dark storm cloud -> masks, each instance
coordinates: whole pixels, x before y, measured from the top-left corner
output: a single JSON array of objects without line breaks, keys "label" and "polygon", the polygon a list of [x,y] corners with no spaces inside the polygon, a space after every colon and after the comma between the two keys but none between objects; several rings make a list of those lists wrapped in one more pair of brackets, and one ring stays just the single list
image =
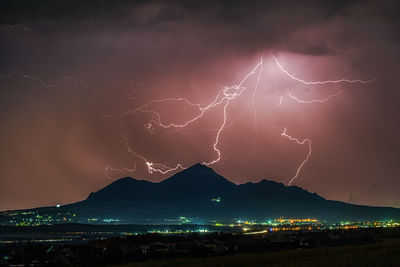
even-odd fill
[{"label": "dark storm cloud", "polygon": [[[1,2],[1,22],[14,24],[26,21],[32,21],[40,19],[65,20],[81,20],[91,17],[98,17],[104,20],[114,19],[115,15],[122,16],[129,14],[130,10],[148,5],[161,5],[168,9],[169,13],[163,13],[161,18],[166,19],[177,18],[189,13],[195,16],[214,15],[220,20],[231,22],[246,18],[249,22],[252,14],[265,14],[266,9],[271,10],[271,13],[276,11],[289,10],[284,13],[289,14],[291,9],[295,13],[302,10],[317,8],[317,11],[324,12],[320,15],[328,18],[337,14],[348,14],[346,9],[367,2],[365,1],[326,1],[321,6],[319,1],[254,1],[245,4],[244,1],[233,1],[229,0],[223,1],[181,1],[177,0],[173,1],[141,1],[117,0],[113,1],[99,0],[86,1],[50,0],[31,1],[23,0],[6,0]],[[180,11],[186,11],[186,13],[181,13],[173,12],[178,6]]]},{"label": "dark storm cloud", "polygon": [[[247,3],[239,1],[155,1],[81,1],[74,3],[70,1],[1,1],[0,6],[2,24],[19,24],[28,25],[35,31],[35,38],[23,37],[16,39],[14,35],[1,44],[1,57],[5,71],[23,68],[48,70],[55,76],[67,73],[74,75],[88,63],[92,65],[95,60],[98,66],[117,65],[134,70],[165,68],[171,63],[176,66],[199,65],[224,57],[256,55],[263,52],[267,49],[285,51],[313,55],[328,55],[335,54],[336,50],[322,38],[313,33],[313,26],[325,24],[335,17],[350,16],[353,9],[361,4],[357,1],[329,1],[320,6],[319,1],[258,1]],[[132,46],[128,56],[117,51],[128,51],[128,46]],[[310,29],[311,33],[302,34],[301,29]],[[54,64],[59,64],[58,68],[54,68]],[[141,79],[141,73],[137,73]]]},{"label": "dark storm cloud", "polygon": [[281,41],[299,29],[328,21],[335,16],[351,16],[352,9],[360,5],[363,1],[325,1],[322,6],[319,1],[253,1],[249,3],[242,1],[122,1],[80,1],[74,2],[66,1],[1,1],[0,6],[0,24],[22,24],[35,25],[43,27],[37,31],[80,31],[84,34],[89,33],[109,31],[116,33],[128,30],[147,31],[154,34],[165,32],[186,31],[185,26],[198,31],[199,40],[210,46],[219,46],[223,45],[235,49],[246,49],[248,52],[274,45],[278,45],[282,49],[293,50],[294,52],[315,55],[331,53],[330,49],[319,40],[315,43],[310,43],[299,47],[291,45],[282,45]]},{"label": "dark storm cloud", "polygon": [[[346,86],[344,96],[327,105],[301,106],[288,103],[289,108],[283,115],[270,107],[273,100],[261,105],[259,126],[257,158],[245,149],[238,154],[237,147],[251,147],[246,140],[254,138],[251,130],[227,131],[224,137],[224,161],[215,169],[237,182],[254,181],[263,177],[286,182],[304,156],[304,147],[296,147],[278,137],[285,121],[296,135],[313,137],[314,153],[297,184],[330,198],[347,200],[350,196],[361,203],[392,205],[400,200],[395,188],[399,186],[399,167],[398,115],[399,84],[397,73],[399,66],[399,3],[395,1],[163,1],[14,1],[0,1],[0,25],[26,24],[32,31],[28,32],[6,27],[0,27],[0,74],[18,70],[52,83],[67,74],[76,78],[55,87],[44,88],[34,81],[16,76],[0,80],[1,126],[1,140],[0,209],[28,207],[76,201],[109,182],[104,176],[104,166],[131,167],[133,158],[126,152],[120,129],[122,124],[134,138],[130,140],[151,157],[176,161],[182,158],[192,163],[213,157],[206,145],[214,138],[212,134],[177,136],[187,145],[171,150],[165,143],[177,145],[157,131],[155,141],[140,131],[147,118],[133,116],[118,120],[101,116],[97,108],[106,113],[122,112],[154,98],[172,96],[207,102],[214,96],[217,88],[235,83],[264,54],[267,69],[270,54],[287,55],[287,66],[310,79],[360,76],[365,80],[383,72],[382,78],[374,84],[365,87],[357,85]],[[260,91],[260,96],[277,97],[283,88],[308,97],[313,96],[314,88],[303,88],[282,76],[283,85],[273,89],[268,75]],[[135,177],[159,181],[163,176],[148,175],[140,165]],[[248,121],[253,121],[249,111]],[[239,126],[249,125],[240,121]],[[197,141],[201,137],[206,144]]]}]

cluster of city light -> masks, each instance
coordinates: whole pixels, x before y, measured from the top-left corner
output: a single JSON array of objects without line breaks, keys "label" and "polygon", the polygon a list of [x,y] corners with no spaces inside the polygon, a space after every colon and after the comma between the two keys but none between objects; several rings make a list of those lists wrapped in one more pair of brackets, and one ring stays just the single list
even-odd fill
[{"label": "cluster of city light", "polygon": [[298,231],[303,230],[307,231],[334,230],[336,229],[347,230],[363,228],[381,228],[400,227],[400,221],[389,220],[377,221],[360,221],[352,222],[354,221],[334,222],[324,222],[314,218],[279,218],[265,221],[249,220],[250,221],[243,220],[239,220],[234,223],[215,223],[212,225],[219,227],[226,227],[241,228],[241,230],[247,234],[253,234],[283,231]]},{"label": "cluster of city light", "polygon": [[217,202],[218,203],[222,201],[221,197],[219,197],[211,199],[212,202]]},{"label": "cluster of city light", "polygon": [[[238,220],[230,222],[223,222],[213,221],[200,223],[198,219],[181,216],[175,219],[165,219],[165,225],[182,225],[186,224],[191,225],[201,224],[205,226],[224,227],[232,228],[235,232],[241,229],[242,231],[254,234],[255,232],[262,231],[272,232],[277,231],[293,231],[304,230],[308,231],[332,229],[337,229],[348,230],[362,228],[381,228],[400,227],[400,221],[392,220],[370,221],[353,221],[327,222],[321,221],[315,218],[289,218],[283,217],[261,221],[259,220]],[[9,219],[6,225],[25,226],[29,226],[48,225],[58,223],[83,223],[106,224],[119,224],[124,222],[117,218],[107,218],[93,217],[85,218],[73,213],[55,213],[51,215],[47,212],[29,211],[14,211],[8,213]],[[194,229],[174,230],[153,230],[155,232],[168,234],[190,232],[205,232],[200,229],[212,230],[205,228]],[[154,232],[151,229],[145,232]]]},{"label": "cluster of city light", "polygon": [[304,219],[300,219],[284,218],[280,218],[275,220],[275,221],[281,223],[291,223],[289,224],[298,223],[316,223],[319,221],[316,219],[308,218]]},{"label": "cluster of city light", "polygon": [[71,223],[77,221],[77,215],[73,213],[68,212],[64,213],[55,213],[47,214],[46,212],[32,211],[13,211],[3,213],[8,216],[9,219],[8,224],[19,226],[30,226],[49,225],[57,223]]},{"label": "cluster of city light", "polygon": [[183,216],[179,216],[181,217],[170,219],[171,218],[167,219],[164,220],[166,224],[186,224],[191,223],[196,219]]},{"label": "cluster of city light", "polygon": [[208,229],[204,228],[199,228],[201,229],[189,230],[171,230],[167,229],[163,230],[151,230],[145,232],[147,233],[166,234],[179,234],[196,233],[208,233],[209,231]]}]

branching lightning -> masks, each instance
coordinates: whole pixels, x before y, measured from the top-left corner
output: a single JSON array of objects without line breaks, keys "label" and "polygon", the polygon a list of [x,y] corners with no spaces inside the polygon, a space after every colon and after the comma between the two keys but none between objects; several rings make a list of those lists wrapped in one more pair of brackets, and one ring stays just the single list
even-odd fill
[{"label": "branching lightning", "polygon": [[340,79],[336,80],[316,81],[306,81],[295,76],[290,73],[279,63],[278,59],[274,56],[272,56],[278,68],[289,77],[292,79],[307,85],[323,85],[335,83],[359,83],[366,84],[374,82],[381,77],[380,76],[380,75],[374,78],[369,80],[353,79]]},{"label": "branching lightning", "polygon": [[[221,157],[221,152],[218,147],[221,135],[227,123],[227,110],[231,102],[242,95],[246,91],[247,87],[243,85],[250,77],[258,73],[256,84],[253,90],[253,100],[254,102],[255,92],[259,86],[259,83],[263,69],[263,59],[261,58],[259,63],[236,85],[230,87],[226,87],[220,90],[212,102],[205,106],[201,106],[200,104],[196,104],[185,98],[165,98],[152,100],[141,106],[135,109],[118,115],[118,117],[121,117],[139,112],[152,114],[153,118],[145,126],[149,128],[156,126],[167,129],[172,128],[183,128],[197,121],[203,117],[205,113],[221,105],[223,109],[223,119],[217,130],[213,146],[214,153],[216,153],[216,157],[209,161],[203,161],[202,164],[207,165],[212,165],[220,161]],[[190,119],[182,123],[167,123],[162,120],[162,115],[151,108],[151,105],[157,103],[162,103],[164,102],[183,102],[197,109],[198,113]],[[164,174],[181,169],[186,168],[180,163],[176,164],[173,168],[160,163],[155,163],[148,160],[142,155],[138,154],[127,142],[128,151],[136,157],[144,161],[147,167],[149,173],[158,172]]]},{"label": "branching lightning", "polygon": [[[215,156],[212,160],[205,161],[201,163],[208,166],[215,164],[221,160],[222,153],[219,147],[221,136],[224,130],[229,127],[243,115],[243,111],[238,117],[231,120],[229,125],[227,122],[228,112],[231,103],[245,92],[249,90],[245,84],[252,76],[256,76],[256,82],[251,94],[251,103],[253,107],[253,113],[254,119],[253,128],[257,135],[257,111],[255,103],[257,90],[260,84],[261,76],[263,72],[263,58],[261,58],[257,65],[236,85],[219,90],[214,99],[208,104],[204,106],[193,102],[186,98],[181,97],[179,98],[170,97],[152,100],[134,109],[123,113],[107,115],[102,112],[104,116],[122,118],[126,116],[138,113],[150,114],[151,118],[144,126],[151,132],[154,126],[166,129],[181,129],[203,118],[205,114],[218,107],[222,107],[222,119],[217,129],[213,129],[216,133],[212,146]],[[130,142],[126,134],[123,135],[128,152],[133,155],[135,159],[133,168],[124,168],[120,169],[109,167],[106,168],[106,176],[111,179],[110,172],[116,172],[123,173],[134,172],[138,161],[144,162],[148,172],[165,174],[186,168],[182,163],[178,163],[173,166],[168,166],[161,163],[152,162],[144,156],[138,153],[135,148]],[[166,103],[181,102],[195,108],[197,111],[195,115],[186,121],[178,123],[164,121],[162,115],[151,107],[155,104]],[[306,81],[295,76],[290,73],[283,67],[275,56],[272,57],[278,69],[291,79],[306,85],[326,85],[336,83],[356,83],[367,84],[376,81],[380,76],[370,80],[352,79],[344,79],[320,81]],[[308,151],[305,158],[297,168],[294,176],[291,177],[288,183],[289,186],[298,178],[303,168],[310,158],[312,154],[312,140],[308,138],[301,140],[288,134],[286,127],[280,135],[299,145],[307,145]],[[19,76],[26,79],[30,79],[40,83],[44,87],[54,87],[67,80],[76,80],[72,77],[66,76],[52,83],[47,82],[38,77],[16,71],[11,73],[0,75],[0,79],[10,78],[14,76]],[[317,99],[305,100],[295,96],[290,92],[285,93],[280,96],[278,105],[281,106],[285,96],[301,104],[325,103],[333,98],[342,95],[342,90],[321,99]],[[126,81],[112,78],[116,82],[128,83],[133,86],[138,84],[132,81]],[[7,25],[13,28],[19,28],[29,31],[29,28],[21,27],[24,25]]]},{"label": "branching lightning", "polygon": [[[306,81],[295,76],[290,73],[283,67],[275,56],[271,56],[275,62],[277,67],[290,78],[306,85],[324,85],[338,83],[359,83],[366,84],[374,82],[381,77],[379,75],[371,80],[351,79],[326,80],[324,81]],[[291,141],[295,142],[300,145],[303,145],[307,144],[308,148],[308,152],[305,158],[298,167],[294,176],[289,180],[288,185],[294,182],[299,175],[301,171],[304,166],[309,160],[311,156],[312,152],[312,140],[307,138],[301,141],[297,138],[291,136],[287,134],[287,130],[285,127],[281,135],[285,137]],[[342,94],[342,89],[336,93],[329,95],[322,99],[315,99],[307,100],[301,99],[288,92],[286,96],[296,101],[297,103],[304,104],[325,103],[333,98],[338,96]],[[279,101],[278,105],[281,106],[283,102],[284,95],[281,95]]]},{"label": "branching lightning", "polygon": [[298,145],[302,145],[307,144],[308,148],[308,152],[306,157],[298,167],[295,174],[290,180],[288,183],[288,185],[292,185],[290,184],[299,176],[300,172],[305,164],[307,163],[311,156],[312,152],[312,143],[311,139],[304,139],[301,141],[297,138],[291,136],[287,134],[287,130],[285,127],[283,131],[281,134],[281,136],[283,136],[292,141],[298,144]]},{"label": "branching lightning", "polygon": [[16,71],[8,74],[4,74],[0,75],[0,79],[9,78],[10,78],[13,76],[19,76],[26,79],[30,79],[38,82],[44,87],[54,87],[58,85],[67,80],[76,80],[72,77],[68,76],[64,76],[58,80],[52,83],[47,82],[42,79],[41,78],[26,74],[22,72],[20,72]]},{"label": "branching lightning", "polygon": [[299,103],[304,104],[320,103],[324,103],[332,99],[333,98],[341,95],[343,91],[341,90],[337,92],[337,93],[329,95],[326,97],[322,99],[318,99],[306,100],[301,99],[297,97],[296,97],[290,93],[286,93],[287,96],[292,99]]},{"label": "branching lightning", "polygon": [[[222,113],[223,119],[216,131],[215,140],[213,144],[213,150],[216,155],[215,158],[209,161],[203,161],[202,164],[207,165],[212,165],[220,161],[222,152],[219,148],[220,139],[223,130],[230,126],[239,118],[243,115],[243,111],[239,117],[232,120],[227,127],[227,115],[229,106],[231,102],[241,96],[248,88],[242,85],[252,76],[258,73],[256,80],[256,84],[251,94],[252,100],[254,120],[253,128],[256,132],[257,122],[257,112],[255,104],[256,92],[259,86],[261,75],[263,71],[263,59],[261,58],[260,62],[236,85],[221,89],[210,103],[204,106],[192,102],[186,98],[174,98],[170,97],[152,100],[137,108],[117,115],[117,117],[123,117],[130,114],[134,114],[139,112],[144,113],[151,114],[153,118],[149,120],[145,127],[150,131],[155,126],[167,129],[173,128],[180,129],[185,127],[201,119],[205,113],[221,105],[223,109]],[[153,104],[166,102],[182,102],[197,109],[197,114],[191,118],[181,123],[164,122],[160,113],[151,108]],[[172,167],[159,163],[151,162],[142,155],[138,154],[130,144],[127,137],[125,136],[128,152],[144,162],[149,173],[157,172],[163,174],[175,171],[179,169],[185,169],[181,162]],[[378,77],[370,80],[352,79],[344,79],[320,81],[306,81],[295,76],[290,73],[283,67],[275,56],[271,56],[279,70],[286,74],[289,78],[307,85],[326,85],[334,83],[359,83],[366,84],[374,82]],[[301,171],[312,155],[312,141],[308,138],[301,140],[288,134],[286,127],[280,135],[299,145],[307,145],[308,151],[305,158],[297,168],[294,176],[290,178],[288,185],[292,184],[299,176]],[[301,104],[325,103],[333,98],[341,95],[343,91],[341,90],[324,98],[307,100],[301,99],[288,92],[280,96],[278,105],[281,106],[285,96]],[[136,170],[136,160],[135,167],[131,169],[126,168],[122,169],[108,169],[111,170],[119,170],[124,172]]]}]

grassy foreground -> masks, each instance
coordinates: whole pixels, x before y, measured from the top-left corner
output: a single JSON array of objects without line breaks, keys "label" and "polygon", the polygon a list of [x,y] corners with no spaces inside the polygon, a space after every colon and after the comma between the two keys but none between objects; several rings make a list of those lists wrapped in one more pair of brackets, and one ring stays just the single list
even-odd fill
[{"label": "grassy foreground", "polygon": [[400,266],[400,239],[385,239],[376,244],[369,245],[334,247],[324,247],[312,249],[301,249],[278,252],[258,253],[234,255],[205,258],[190,258],[174,259],[155,261],[148,261],[140,263],[135,263],[124,265],[125,266],[212,266]]}]

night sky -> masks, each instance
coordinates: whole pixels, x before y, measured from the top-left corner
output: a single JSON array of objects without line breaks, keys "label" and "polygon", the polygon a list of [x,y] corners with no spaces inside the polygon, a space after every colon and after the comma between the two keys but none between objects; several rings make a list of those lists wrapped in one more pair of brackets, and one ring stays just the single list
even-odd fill
[{"label": "night sky", "polygon": [[[210,167],[235,183],[256,182],[264,178],[288,184],[308,154],[308,142],[301,145],[281,134],[286,127],[286,133],[299,141],[312,140],[312,154],[293,183],[326,198],[361,204],[400,207],[400,133],[399,117],[400,81],[400,5],[398,1],[138,1],[12,1],[2,0],[0,7],[0,210],[26,208],[75,202],[86,198],[89,193],[105,186],[115,179],[126,176],[160,182],[174,173],[149,172],[145,160],[173,168],[178,164],[188,167],[198,162],[211,162],[219,156],[213,146],[224,119],[225,100],[204,113],[202,117],[184,127],[163,128],[155,123],[159,119],[166,124],[182,124],[199,115],[199,106],[191,105],[181,98],[204,107],[213,102],[222,89],[238,85],[255,67],[257,71],[241,84],[246,90],[227,105],[224,128],[220,133],[217,148],[221,153],[221,159]],[[292,77],[308,81],[321,81],[346,79],[367,81],[378,77],[371,83],[347,82],[320,84],[305,84]],[[326,103],[299,103],[288,94],[306,102],[326,99]],[[143,109],[137,110],[150,101],[165,98],[171,99],[153,103]],[[289,76],[278,67],[272,56],[293,76]],[[232,88],[225,93],[235,93]]]}]

